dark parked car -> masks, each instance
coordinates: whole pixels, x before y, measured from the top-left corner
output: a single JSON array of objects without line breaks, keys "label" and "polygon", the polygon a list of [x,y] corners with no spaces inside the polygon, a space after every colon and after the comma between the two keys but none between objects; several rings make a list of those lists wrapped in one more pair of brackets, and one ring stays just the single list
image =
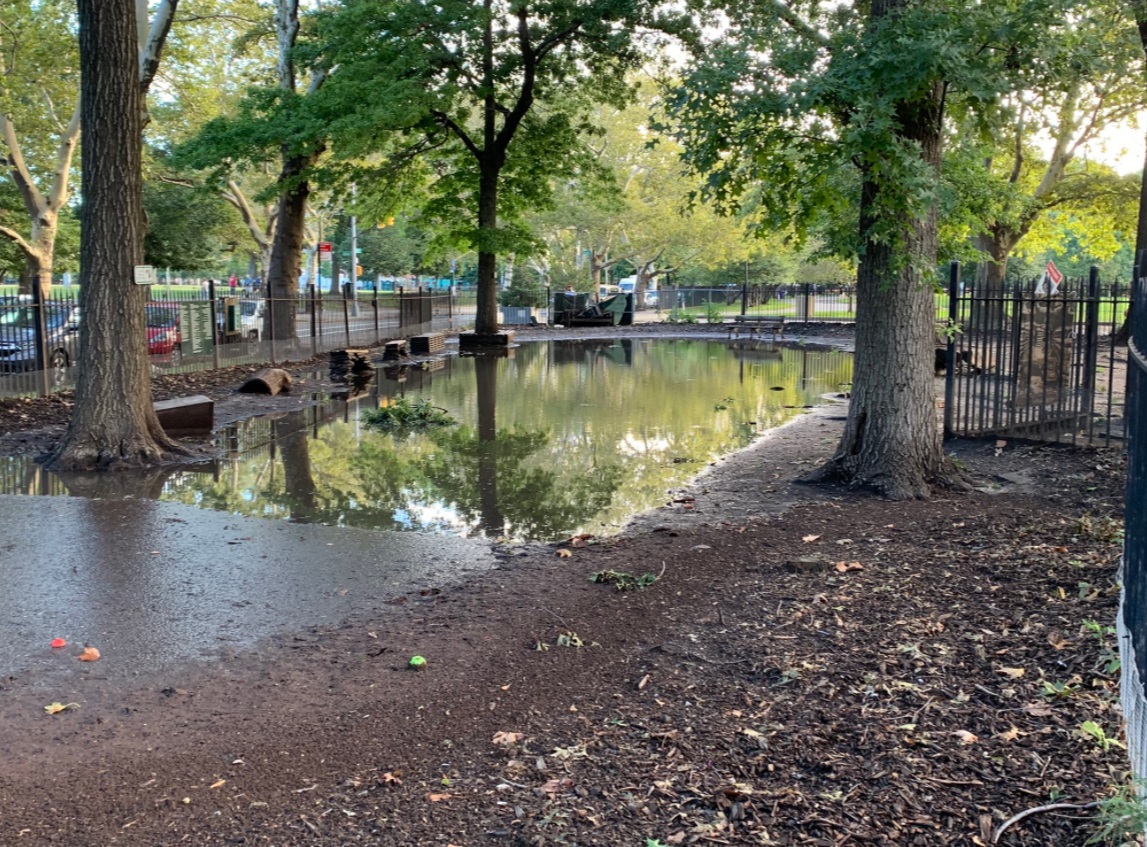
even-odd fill
[{"label": "dark parked car", "polygon": [[[14,372],[35,370],[37,361],[36,348],[36,306],[21,304],[0,306],[0,372]],[[44,306],[45,340],[48,369],[61,370],[74,363],[78,351],[79,307],[71,303],[50,302]]]}]

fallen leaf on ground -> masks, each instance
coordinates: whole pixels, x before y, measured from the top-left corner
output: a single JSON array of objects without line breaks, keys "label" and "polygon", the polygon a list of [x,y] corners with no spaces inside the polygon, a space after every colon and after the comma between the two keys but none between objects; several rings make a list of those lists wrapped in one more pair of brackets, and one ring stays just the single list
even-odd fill
[{"label": "fallen leaf on ground", "polygon": [[79,661],[90,662],[98,661],[101,657],[99,650],[95,647],[87,646],[78,657]]},{"label": "fallen leaf on ground", "polygon": [[845,562],[841,561],[836,563],[835,568],[837,571],[842,573],[855,570],[863,570],[863,565],[858,562]]},{"label": "fallen leaf on ground", "polygon": [[1071,646],[1072,642],[1066,639],[1056,630],[1053,630],[1048,633],[1047,640],[1050,646],[1059,651]]},{"label": "fallen leaf on ground", "polygon": [[996,734],[994,738],[1003,742],[1010,742],[1015,740],[1022,734],[1018,728],[1013,725],[1008,731]]},{"label": "fallen leaf on ground", "polygon": [[568,558],[572,556],[572,552],[568,549],[563,548],[557,550],[556,553],[557,556],[563,558]]},{"label": "fallen leaf on ground", "polygon": [[812,543],[821,538],[821,535],[807,535],[802,537],[802,541],[806,543]]},{"label": "fallen leaf on ground", "polygon": [[1012,679],[1018,679],[1023,677],[1025,673],[1024,668],[1017,668],[1001,667],[998,672],[1007,676]]},{"label": "fallen leaf on ground", "polygon": [[67,644],[66,640],[62,638],[54,638],[51,643],[51,648],[58,649],[66,646]]},{"label": "fallen leaf on ground", "polygon": [[222,786],[226,783],[226,779],[219,779],[210,785],[208,789],[214,789],[218,788]]},{"label": "fallen leaf on ground", "polygon": [[397,785],[401,785],[402,781],[400,777],[402,772],[400,771],[396,771],[394,772],[387,772],[382,775],[381,779],[384,784],[388,784],[392,783]]},{"label": "fallen leaf on ground", "polygon": [[54,702],[44,707],[47,714],[52,715],[75,708],[79,708],[81,704],[75,703],[71,703],[63,704],[59,702]]},{"label": "fallen leaf on ground", "polygon": [[965,730],[959,730],[954,733],[964,744],[971,744],[975,743],[979,740],[977,736],[969,731]]},{"label": "fallen leaf on ground", "polygon": [[542,791],[549,794],[555,794],[561,791],[566,790],[572,787],[573,781],[567,777],[551,779],[541,786]]},{"label": "fallen leaf on ground", "polygon": [[427,799],[431,802],[441,802],[450,799],[452,795],[445,793],[431,793],[427,795]]},{"label": "fallen leaf on ground", "polygon": [[492,741],[496,744],[501,745],[509,745],[514,744],[520,741],[525,737],[524,733],[499,731],[494,734]]}]

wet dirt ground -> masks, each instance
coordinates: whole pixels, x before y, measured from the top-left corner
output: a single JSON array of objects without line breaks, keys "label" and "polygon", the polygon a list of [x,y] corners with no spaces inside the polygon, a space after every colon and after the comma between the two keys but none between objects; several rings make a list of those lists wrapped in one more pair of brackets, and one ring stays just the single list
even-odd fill
[{"label": "wet dirt ground", "polygon": [[[27,592],[4,584],[2,627],[24,640],[4,654],[10,672],[0,679],[0,845],[298,845],[991,844],[1009,817],[1052,800],[1082,804],[1107,797],[1126,781],[1113,654],[1123,470],[1121,453],[975,441],[948,444],[980,490],[901,504],[794,481],[830,453],[840,432],[840,409],[828,406],[716,464],[619,538],[486,550],[473,562],[445,549],[410,554],[400,581],[369,580],[370,540],[291,525],[256,535],[244,522],[213,527],[210,515],[156,504],[3,498],[5,570],[26,580]],[[203,591],[226,585],[227,602],[259,607],[267,628],[205,650],[179,643],[190,626],[230,638],[226,608],[212,616],[194,595],[179,609],[149,608],[148,563],[153,554],[201,574]],[[81,574],[23,547],[36,520],[65,543],[130,547],[138,554],[119,586],[104,573]],[[1000,845],[1081,844],[1097,830],[1094,809],[1034,813],[999,833]],[[129,620],[154,621],[157,658],[126,649],[114,631]],[[69,648],[52,653],[53,613],[94,600],[100,617],[72,616]],[[141,509],[134,533],[115,531],[122,509]],[[76,661],[83,640],[103,648],[98,663]],[[646,587],[620,591],[616,584],[647,573],[657,578]],[[1080,729],[1088,721],[1104,729],[1108,743]],[[415,653],[428,660],[421,673],[406,666]],[[150,544],[175,527],[176,544]],[[69,708],[51,716],[43,708],[54,701]]]}]

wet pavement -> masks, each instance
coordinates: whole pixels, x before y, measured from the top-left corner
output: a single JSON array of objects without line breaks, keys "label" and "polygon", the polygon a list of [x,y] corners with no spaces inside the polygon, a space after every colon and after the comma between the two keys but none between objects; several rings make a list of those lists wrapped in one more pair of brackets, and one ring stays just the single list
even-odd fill
[{"label": "wet pavement", "polygon": [[[165,671],[184,661],[219,658],[278,633],[337,623],[356,613],[369,612],[405,590],[448,583],[467,573],[492,568],[497,562],[487,543],[452,537],[389,533],[241,517],[144,499],[104,500],[75,497],[36,498],[0,495],[0,557],[4,578],[0,586],[0,678],[17,676],[39,688],[87,673],[115,682]],[[75,660],[85,642],[99,648],[104,659],[88,666]],[[53,651],[50,641],[65,637],[69,647]]]}]

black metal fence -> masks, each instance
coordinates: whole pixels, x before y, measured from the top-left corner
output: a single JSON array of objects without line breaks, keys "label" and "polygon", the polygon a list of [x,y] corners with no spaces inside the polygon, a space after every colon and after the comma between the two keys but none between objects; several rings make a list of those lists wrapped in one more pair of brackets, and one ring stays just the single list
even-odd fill
[{"label": "black metal fence", "polygon": [[1127,413],[1126,418],[1128,467],[1126,488],[1124,548],[1121,574],[1122,594],[1118,625],[1122,672],[1121,694],[1126,722],[1127,745],[1134,772],[1141,779],[1147,772],[1147,698],[1144,687],[1147,676],[1147,510],[1144,506],[1144,497],[1147,492],[1147,278],[1136,281],[1127,364]]},{"label": "black metal fence", "polygon": [[1129,285],[1101,285],[1096,268],[1088,279],[1064,280],[1057,286],[1041,279],[995,291],[963,291],[954,267],[949,289],[947,315],[937,326],[936,370],[945,374],[944,407],[944,436],[1006,436],[1079,444],[1104,444],[1125,437],[1125,354],[1118,337],[1130,303]]},{"label": "black metal fence", "polygon": [[700,321],[717,322],[739,315],[782,317],[788,322],[851,323],[856,319],[855,285],[798,283],[794,284],[746,284],[712,287],[668,286],[635,299],[637,308],[654,309],[664,314],[667,320],[685,322]]},{"label": "black metal fence", "polygon": [[[347,291],[341,294],[321,294],[312,288],[289,298],[272,298],[237,289],[204,285],[200,290],[175,289],[152,285],[147,310],[146,342],[153,370],[159,373],[185,373],[243,364],[301,360],[334,349],[372,346],[391,339],[455,328],[472,319],[473,307],[461,306],[455,293],[443,290]],[[38,294],[0,297],[0,397],[42,395],[74,385],[82,312],[74,289],[56,288],[46,300]],[[267,331],[273,323],[283,330],[277,333]]]}]

